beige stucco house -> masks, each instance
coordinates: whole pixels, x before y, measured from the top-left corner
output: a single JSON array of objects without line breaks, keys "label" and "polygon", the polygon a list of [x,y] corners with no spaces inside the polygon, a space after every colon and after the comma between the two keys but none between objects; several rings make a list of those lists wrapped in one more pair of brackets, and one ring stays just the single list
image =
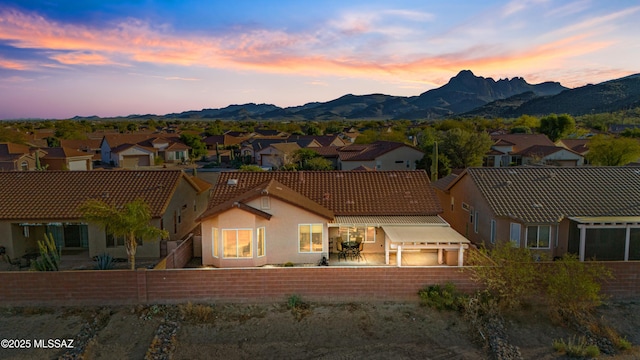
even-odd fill
[{"label": "beige stucco house", "polygon": [[338,169],[343,170],[351,170],[363,167],[378,170],[415,170],[417,162],[421,160],[424,154],[421,150],[403,143],[384,141],[377,141],[371,144],[355,144],[338,148]]},{"label": "beige stucco house", "polygon": [[361,240],[364,252],[384,255],[385,263],[389,265],[389,253],[395,253],[400,265],[402,250],[438,252],[440,263],[444,264],[446,255],[454,255],[452,265],[462,265],[464,250],[468,248],[468,241],[453,230],[439,216],[441,208],[425,171],[374,171],[370,172],[320,171],[276,172],[222,172],[214,189],[208,209],[201,217],[203,264],[218,267],[249,267],[288,263],[316,264],[323,258],[328,258],[337,251],[338,243]]},{"label": "beige stucco house", "polygon": [[[11,258],[18,258],[37,251],[37,241],[43,240],[45,233],[51,233],[63,256],[69,250],[86,254],[87,259],[103,253],[108,253],[117,258],[127,258],[123,239],[115,239],[99,226],[85,222],[77,209],[86,199],[97,198],[117,204],[122,204],[141,198],[150,206],[153,218],[152,225],[169,231],[169,240],[178,240],[183,238],[198,226],[197,218],[206,210],[210,185],[202,180],[187,175],[180,171],[131,171],[44,171],[22,172],[0,172],[0,186],[6,190],[0,199],[0,244]],[[136,256],[144,258],[157,258],[161,256],[159,241],[141,243]]]},{"label": "beige stucco house", "polygon": [[489,246],[498,242],[511,241],[515,246],[528,248],[551,259],[569,253],[577,254],[581,260],[593,259],[602,260],[640,260],[640,169],[636,167],[566,167],[525,166],[505,168],[469,168],[457,176],[449,176],[433,183],[443,208],[442,217],[455,229],[475,244]]}]

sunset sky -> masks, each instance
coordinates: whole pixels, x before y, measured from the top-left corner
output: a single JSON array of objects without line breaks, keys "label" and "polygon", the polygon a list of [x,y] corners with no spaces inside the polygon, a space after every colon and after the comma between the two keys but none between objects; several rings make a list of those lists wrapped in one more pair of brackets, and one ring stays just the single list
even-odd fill
[{"label": "sunset sky", "polygon": [[640,73],[640,2],[624,0],[423,1],[396,0],[306,1],[237,0],[233,1],[159,0],[0,0],[0,119],[37,118],[65,118],[95,115],[105,117],[138,114],[163,114],[253,102],[274,104],[283,107],[334,99],[345,94],[383,93],[410,97],[443,85],[461,70],[470,69],[477,75],[497,79],[520,76],[530,83],[557,81],[570,88]]}]

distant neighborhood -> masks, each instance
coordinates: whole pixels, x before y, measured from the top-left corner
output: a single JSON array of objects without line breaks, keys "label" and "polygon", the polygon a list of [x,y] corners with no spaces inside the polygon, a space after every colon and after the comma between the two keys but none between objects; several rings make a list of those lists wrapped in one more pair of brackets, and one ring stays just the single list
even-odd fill
[{"label": "distant neighborhood", "polygon": [[542,259],[554,259],[571,252],[583,260],[640,261],[640,180],[638,131],[632,126],[617,126],[613,115],[605,122],[595,115],[577,118],[564,114],[539,117],[525,115],[511,120],[474,118],[465,120],[368,122],[257,122],[129,120],[109,121],[68,120],[8,123],[0,132],[0,183],[5,192],[0,201],[0,251],[15,264],[36,255],[39,240],[49,233],[64,257],[89,260],[105,254],[126,260],[126,240],[87,220],[78,208],[89,199],[97,199],[119,207],[140,198],[150,206],[151,224],[169,235],[156,241],[138,241],[137,257],[157,262],[187,239],[194,242],[193,254],[200,266],[227,267],[281,266],[285,264],[357,264],[401,266],[463,266],[472,250],[506,242],[531,250]]},{"label": "distant neighborhood", "polygon": [[[29,260],[38,256],[39,241],[50,236],[64,259],[90,260],[107,255],[120,260],[132,255],[156,264],[185,241],[193,242],[192,255],[201,267],[245,267],[322,264],[354,264],[412,266],[463,266],[474,249],[506,243],[532,251],[541,261],[573,253],[581,260],[640,261],[640,112],[625,100],[614,105],[609,98],[614,82],[626,99],[634,94],[639,77],[633,76],[570,91],[556,83],[529,85],[521,79],[493,81],[464,70],[445,85],[408,101],[379,95],[363,96],[348,95],[327,103],[314,103],[291,111],[297,119],[269,120],[278,109],[252,104],[162,116],[146,115],[112,119],[87,119],[6,121],[0,129],[0,212],[0,252],[8,267],[28,268]],[[90,221],[80,209],[90,199],[120,209],[140,199],[149,207],[149,224],[164,235],[155,239],[129,238]],[[587,93],[593,101],[591,111],[550,112],[528,107],[544,104],[550,109],[577,94]],[[390,101],[400,101],[407,117],[389,120]],[[372,119],[349,120],[339,115],[358,110]]]}]

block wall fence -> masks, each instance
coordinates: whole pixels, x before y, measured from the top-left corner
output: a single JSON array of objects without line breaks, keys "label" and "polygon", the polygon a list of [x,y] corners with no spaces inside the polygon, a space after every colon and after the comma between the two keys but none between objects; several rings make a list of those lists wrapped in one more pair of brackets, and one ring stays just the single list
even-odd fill
[{"label": "block wall fence", "polygon": [[[19,272],[0,272],[0,283],[2,287],[0,294],[0,306],[66,306],[99,305],[159,304],[192,302],[229,303],[262,303],[285,302],[292,293],[301,296],[305,301],[320,302],[383,302],[387,301],[408,302],[418,301],[417,291],[428,285],[452,282],[462,291],[471,292],[480,287],[469,278],[469,272],[457,267],[330,267],[317,267],[218,269],[113,270],[105,271]],[[640,262],[604,262],[611,269],[615,277],[603,285],[603,292],[615,299],[640,299]]]}]

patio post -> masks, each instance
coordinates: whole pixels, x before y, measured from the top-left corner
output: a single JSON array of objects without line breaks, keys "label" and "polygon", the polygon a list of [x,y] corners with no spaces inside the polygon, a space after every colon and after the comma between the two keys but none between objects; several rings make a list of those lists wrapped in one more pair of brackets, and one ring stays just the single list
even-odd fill
[{"label": "patio post", "polygon": [[458,253],[458,267],[459,267],[463,266],[464,256],[464,244],[462,243],[460,243],[460,247]]},{"label": "patio post", "polygon": [[443,254],[444,254],[444,250],[442,248],[438,248],[438,264],[440,264],[440,265],[444,263]]},{"label": "patio post", "polygon": [[401,267],[401,260],[402,244],[398,244],[397,249],[397,266],[400,267]]}]

